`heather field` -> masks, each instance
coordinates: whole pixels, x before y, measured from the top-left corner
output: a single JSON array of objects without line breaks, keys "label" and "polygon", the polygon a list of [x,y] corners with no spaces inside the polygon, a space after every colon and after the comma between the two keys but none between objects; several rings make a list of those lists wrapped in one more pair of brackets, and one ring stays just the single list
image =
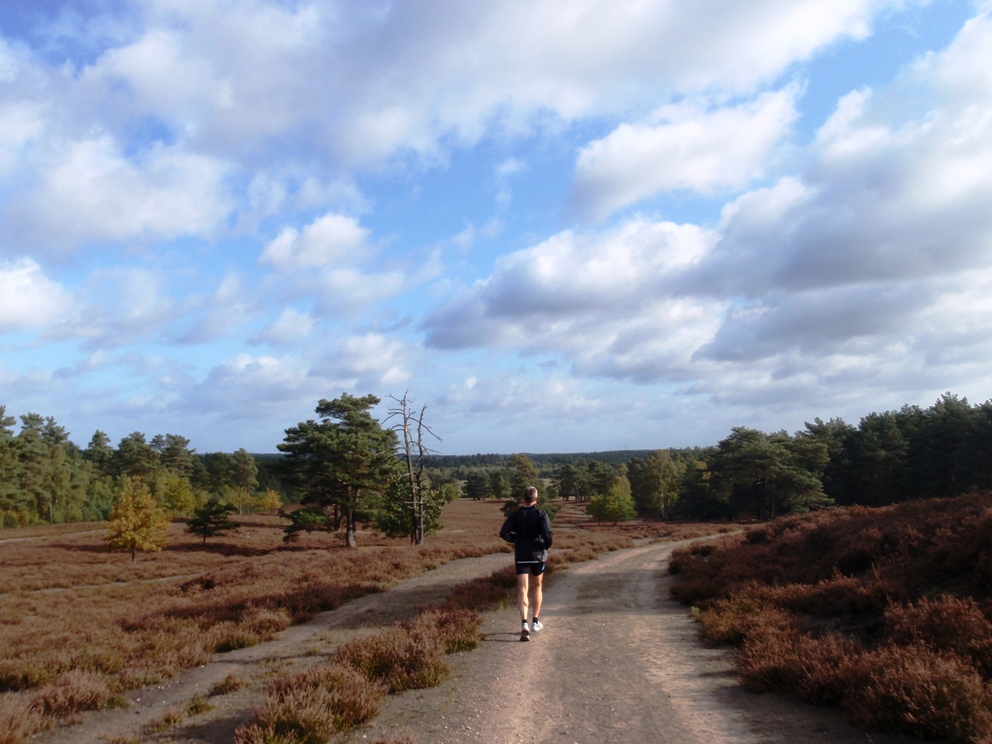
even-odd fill
[{"label": "heather field", "polygon": [[[502,518],[497,503],[460,500],[446,506],[444,530],[421,547],[365,532],[359,534],[359,549],[344,549],[338,536],[325,534],[304,535],[291,546],[282,542],[284,520],[274,516],[242,516],[239,532],[206,542],[185,534],[181,522],[171,525],[171,545],[161,552],[141,554],[133,564],[129,556],[104,550],[104,526],[98,523],[0,532],[0,743],[15,742],[32,731],[71,717],[77,711],[124,704],[123,692],[169,678],[184,669],[206,663],[215,653],[250,646],[268,639],[279,630],[362,595],[383,590],[404,579],[456,559],[509,550],[496,536]],[[556,522],[555,566],[591,559],[603,551],[632,546],[635,539],[693,537],[713,530],[709,526],[635,522],[614,527],[592,522],[574,505],[563,510]],[[466,586],[451,599],[452,606],[479,609],[508,597],[505,577]]]},{"label": "heather field", "polygon": [[984,742],[992,739],[992,493],[977,493],[955,498],[915,501],[877,509],[854,507],[783,518],[740,534],[674,552],[669,569],[683,579],[671,589],[676,597],[695,608],[704,640],[713,644],[733,644],[739,647],[738,666],[745,687],[754,691],[790,691],[805,701],[841,706],[850,721],[871,730],[890,731],[923,738]]}]

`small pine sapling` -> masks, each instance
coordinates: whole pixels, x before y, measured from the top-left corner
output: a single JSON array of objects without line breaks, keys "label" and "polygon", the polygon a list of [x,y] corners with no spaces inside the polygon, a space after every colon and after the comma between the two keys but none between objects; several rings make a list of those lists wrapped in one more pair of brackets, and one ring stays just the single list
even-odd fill
[{"label": "small pine sapling", "polygon": [[207,537],[214,537],[221,534],[239,529],[239,524],[230,519],[230,515],[236,511],[236,507],[231,504],[221,502],[214,497],[204,505],[196,509],[192,518],[188,521],[186,531],[191,534],[201,536],[205,546]]}]

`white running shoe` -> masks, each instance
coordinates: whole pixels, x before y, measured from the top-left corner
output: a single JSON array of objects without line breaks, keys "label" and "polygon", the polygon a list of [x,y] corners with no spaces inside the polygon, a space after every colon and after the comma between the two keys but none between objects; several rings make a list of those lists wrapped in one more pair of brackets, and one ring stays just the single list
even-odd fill
[{"label": "white running shoe", "polygon": [[534,620],[532,626],[532,631],[536,633],[543,629],[543,624],[538,620]]},{"label": "white running shoe", "polygon": [[521,627],[521,632],[520,641],[529,641],[530,627],[527,621],[523,621]]}]

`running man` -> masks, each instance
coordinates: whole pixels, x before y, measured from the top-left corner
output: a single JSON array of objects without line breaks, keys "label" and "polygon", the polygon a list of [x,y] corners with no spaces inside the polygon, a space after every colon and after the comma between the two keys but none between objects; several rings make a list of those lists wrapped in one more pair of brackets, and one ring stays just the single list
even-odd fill
[{"label": "running man", "polygon": [[[542,583],[548,554],[547,550],[552,546],[552,529],[548,514],[536,506],[538,495],[536,487],[530,486],[524,490],[524,505],[507,518],[500,532],[501,538],[515,545],[515,557],[518,592],[518,604],[522,623],[520,641],[529,641],[530,632],[539,632],[543,627],[539,617],[542,601]],[[528,623],[528,606],[533,610],[532,623]],[[535,579],[531,585],[530,576]]]}]

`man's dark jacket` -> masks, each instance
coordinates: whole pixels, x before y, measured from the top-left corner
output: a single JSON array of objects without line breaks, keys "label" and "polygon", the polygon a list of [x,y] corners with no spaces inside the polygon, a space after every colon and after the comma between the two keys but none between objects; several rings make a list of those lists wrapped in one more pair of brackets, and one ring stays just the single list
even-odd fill
[{"label": "man's dark jacket", "polygon": [[523,506],[508,517],[504,523],[500,532],[501,538],[515,545],[515,562],[545,562],[547,558],[547,550],[552,544],[552,530],[550,520],[547,513],[536,506]]}]

